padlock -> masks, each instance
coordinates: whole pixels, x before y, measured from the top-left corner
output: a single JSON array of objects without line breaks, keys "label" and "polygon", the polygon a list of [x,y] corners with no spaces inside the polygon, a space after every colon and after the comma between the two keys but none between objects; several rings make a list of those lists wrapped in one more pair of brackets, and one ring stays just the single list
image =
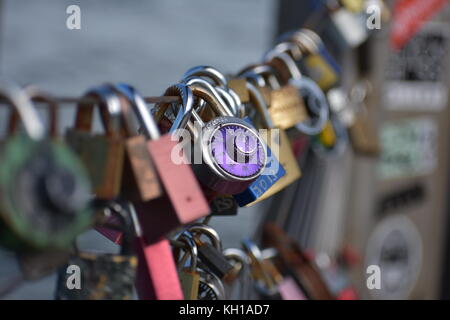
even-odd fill
[{"label": "padlock", "polygon": [[[233,116],[237,116],[240,112],[241,104],[239,97],[230,94],[231,90],[224,86],[220,86],[218,85],[214,86],[204,79],[197,76],[183,78],[182,82],[188,86],[193,85],[198,85],[211,92],[217,100],[220,105],[228,109]],[[195,110],[198,114],[205,121],[209,121],[215,118],[216,114],[212,108],[207,108],[207,103],[204,99],[198,98],[197,104]]]},{"label": "padlock", "polygon": [[[257,190],[251,190],[253,185],[243,193],[235,196],[239,204],[246,203],[248,205],[252,205],[265,199],[277,193],[301,177],[301,172],[296,159],[292,151],[290,142],[285,131],[281,129],[275,130],[262,95],[258,88],[252,84],[248,82],[247,87],[250,94],[253,105],[258,111],[258,113],[262,119],[263,126],[267,131],[268,145],[268,149],[276,154],[271,158],[279,161],[278,165],[283,169],[284,174],[275,174],[279,179],[270,179],[275,175],[265,175],[266,178],[272,180],[264,181],[265,185],[258,184],[254,186]],[[253,202],[247,202],[246,199],[253,199]],[[261,190],[263,193],[257,192]],[[261,179],[260,177],[257,181]]]},{"label": "padlock", "polygon": [[106,85],[90,89],[84,96],[85,99],[98,99],[102,122],[105,130],[105,134],[95,134],[91,133],[95,104],[83,102],[78,105],[76,116],[75,127],[68,130],[66,134],[66,141],[80,157],[87,169],[93,184],[94,193],[98,199],[114,199],[120,194],[121,182],[122,177],[125,152],[124,141],[120,133],[121,123],[120,102],[118,96]]},{"label": "padlock", "polygon": [[[120,96],[120,101],[123,123],[125,127],[126,140],[125,145],[127,155],[125,168],[122,180],[123,182],[121,193],[122,197],[132,200],[143,201],[143,202],[155,199],[162,196],[163,192],[159,182],[156,170],[147,148],[147,144],[144,136],[138,134],[138,129],[135,125],[136,121],[132,115],[136,116],[135,111],[131,106],[129,102],[124,96]],[[127,183],[127,177],[130,178],[129,183]],[[133,196],[137,193],[137,197]]]},{"label": "padlock", "polygon": [[[180,273],[180,280],[182,284],[186,300],[222,300],[226,298],[226,293],[225,288],[220,278],[206,268],[200,268],[197,263],[198,249],[197,245],[193,238],[192,234],[184,232],[177,237],[177,242],[185,242],[190,248],[189,254],[191,258],[189,269],[184,268],[184,272]],[[186,254],[179,260],[179,266],[184,266],[186,262]],[[192,260],[193,255],[195,260],[193,262]]]},{"label": "padlock", "polygon": [[168,240],[163,238],[157,241],[151,243],[147,243],[135,208],[130,202],[125,205],[134,222],[136,236],[134,243],[134,247],[138,260],[135,287],[139,299],[144,300],[183,300],[183,294],[180,283],[175,262],[170,245]]},{"label": "padlock", "polygon": [[[264,194],[266,190],[281,178],[285,173],[283,166],[279,164],[277,157],[273,155],[271,149],[266,147],[267,153],[267,159],[265,168],[261,175],[254,181],[250,185],[245,191],[235,196],[237,203],[241,206],[246,205],[254,201]],[[201,85],[208,89],[212,90],[209,86],[205,84],[203,80],[192,78],[185,79],[187,85],[191,85],[196,84]],[[277,149],[275,150],[278,154],[278,144],[276,145]],[[233,112],[228,104],[229,110]],[[263,140],[265,135],[262,135]],[[224,102],[218,101],[223,104]],[[267,142],[268,139],[264,140]]]},{"label": "padlock", "polygon": [[[118,217],[120,222],[119,226],[109,226],[120,229],[124,234],[121,245],[121,249],[119,254],[90,252],[76,252],[69,260],[66,266],[60,269],[58,277],[55,298],[59,300],[128,300],[133,298],[136,269],[138,263],[132,249],[135,236],[134,222],[130,214],[125,205],[118,203],[110,203],[105,211]],[[76,287],[76,283],[70,283],[73,279],[72,273],[77,271],[70,271],[79,269],[77,274],[80,278],[79,287]]]},{"label": "padlock", "polygon": [[223,251],[224,255],[233,266],[234,270],[234,281],[230,284],[226,285],[227,300],[251,300],[251,292],[252,282],[250,271],[250,260],[244,251],[240,249],[236,248],[228,248]]},{"label": "padlock", "polygon": [[200,281],[198,295],[198,300],[224,300],[226,297],[226,292],[223,284],[221,280],[214,274],[206,271],[201,270],[199,271],[200,277]]},{"label": "padlock", "polygon": [[[227,82],[228,86],[232,91],[236,93],[242,103],[248,103],[250,99],[250,97],[248,91],[246,87],[246,80],[242,78],[235,77],[227,80],[229,81]],[[242,115],[239,116],[242,117]]]},{"label": "padlock", "polygon": [[[202,264],[208,270],[218,277],[218,278],[227,282],[232,280],[233,267],[222,253],[222,245],[218,233],[210,227],[204,224],[196,223],[187,228],[183,235],[187,237],[191,237],[195,242],[197,246],[199,259]],[[201,241],[201,235],[204,235],[208,238],[210,242]]]},{"label": "padlock", "polygon": [[[11,131],[2,148],[0,163],[0,244],[13,249],[46,250],[63,250],[69,247],[77,235],[87,229],[92,223],[93,210],[90,205],[90,183],[84,168],[75,154],[64,144],[57,140],[57,136],[45,137],[44,124],[40,121],[37,111],[24,90],[9,82],[4,81],[0,82],[0,95],[12,106],[13,112],[13,118],[21,120],[25,132],[11,136]],[[34,89],[29,89],[30,95],[37,97],[49,104],[50,115],[55,112],[56,106],[53,99]],[[50,127],[56,128],[56,116],[50,116]],[[15,120],[11,120],[10,129],[16,128]],[[14,116],[15,111],[19,117]],[[57,131],[51,130],[53,134]]]},{"label": "padlock", "polygon": [[[178,267],[179,277],[185,300],[197,300],[200,283],[200,274],[197,269],[198,251],[197,246],[194,240],[189,237],[180,236],[176,240],[182,243],[185,251],[185,256],[179,260]],[[189,254],[189,264],[190,265],[186,266],[186,261],[185,257]]]},{"label": "padlock", "polygon": [[360,81],[353,86],[350,92],[348,99],[354,109],[354,117],[353,121],[349,127],[349,134],[353,149],[357,154],[373,157],[379,156],[380,150],[380,145],[379,136],[377,131],[376,124],[368,111],[365,103],[368,95],[370,92],[370,83],[367,81]]},{"label": "padlock", "polygon": [[[279,136],[275,129],[273,131],[273,126],[269,117],[267,107],[264,109],[260,109],[259,105],[255,107],[263,118],[263,122],[268,119],[269,123],[265,123],[264,131],[261,135],[267,145],[267,163],[262,174],[244,191],[234,196],[238,204],[241,206],[251,205],[260,201],[261,197],[265,196],[267,191],[283,177],[286,173],[285,169],[280,163],[278,159],[280,155],[279,148]],[[247,85],[251,98],[252,105],[261,104],[265,105],[265,101],[260,91],[252,84],[248,81]],[[248,116],[245,119],[254,125],[252,121]],[[272,127],[271,129],[267,127]]]},{"label": "padlock", "polygon": [[267,77],[267,81],[270,86],[269,94],[270,96],[270,103],[269,112],[275,126],[282,129],[288,129],[295,126],[298,123],[304,121],[307,117],[307,115],[304,104],[296,88],[289,84],[282,85],[275,74],[275,70],[269,65],[254,65],[246,68],[239,73],[239,76],[244,77],[249,70]]},{"label": "padlock", "polygon": [[[164,196],[154,200],[144,202],[140,201],[134,202],[146,241],[150,244],[154,241],[158,241],[169,232],[184,224],[189,223],[207,215],[209,211],[209,207],[186,159],[176,164],[172,158],[172,153],[179,141],[171,134],[177,129],[183,128],[189,119],[193,104],[193,98],[192,93],[187,86],[180,84],[170,87],[164,95],[181,95],[183,105],[178,114],[177,119],[168,134],[161,136],[157,126],[151,114],[146,108],[145,102],[135,89],[125,84],[119,84],[115,87],[129,100],[137,115],[142,126],[147,139],[147,148],[158,173],[160,181],[164,189]],[[180,155],[184,159],[184,154]]]},{"label": "padlock", "polygon": [[243,240],[243,247],[251,261],[252,266],[255,270],[253,275],[257,280],[255,288],[264,299],[276,300],[280,299],[285,300],[304,300],[307,298],[302,289],[290,274],[282,274],[272,259],[276,256],[276,249],[271,248],[260,250],[256,244],[248,239]]},{"label": "padlock", "polygon": [[322,131],[329,117],[329,106],[325,94],[313,80],[302,75],[297,65],[290,55],[284,52],[279,52],[271,51],[266,56],[267,61],[276,60],[282,63],[277,64],[278,67],[284,67],[287,72],[280,72],[280,74],[288,74],[290,79],[283,79],[286,81],[298,90],[302,97],[308,110],[309,118],[295,125],[296,129],[302,133],[310,136],[318,134]]},{"label": "padlock", "polygon": [[267,161],[266,146],[254,128],[242,119],[234,117],[232,113],[221,100],[214,88],[211,86],[207,87],[195,84],[189,86],[197,97],[205,100],[218,117],[206,123],[200,117],[196,111],[192,111],[192,115],[195,120],[194,137],[200,137],[193,140],[194,153],[193,168],[198,178],[204,185],[217,192],[228,194],[236,194],[246,189],[262,172]]},{"label": "padlock", "polygon": [[[248,93],[245,87],[245,82],[240,81],[243,79],[232,78],[227,80],[226,76],[216,69],[210,66],[197,66],[188,70],[183,76],[183,82],[186,82],[186,79],[194,77],[204,77],[208,79],[212,80],[216,90],[221,97],[226,101],[235,116],[240,117],[241,112],[240,108],[241,108],[242,103],[248,102]],[[244,86],[242,89],[242,85]]]},{"label": "padlock", "polygon": [[260,295],[266,299],[281,299],[277,288],[277,283],[282,277],[272,271],[275,269],[271,268],[271,263],[264,260],[262,253],[259,247],[251,240],[246,238],[241,241],[243,250],[247,255],[250,261],[250,266],[252,278],[254,279],[254,286]]},{"label": "padlock", "polygon": [[361,81],[354,86],[350,91],[350,96],[345,92],[343,88],[334,88],[327,93],[327,97],[330,104],[330,108],[337,117],[341,124],[348,128],[348,137],[355,153],[366,156],[377,156],[379,153],[379,145],[378,136],[373,123],[369,118],[364,102],[366,98],[369,87],[368,83]]},{"label": "padlock", "polygon": [[[299,62],[304,72],[316,82],[322,90],[326,91],[338,83],[341,73],[341,68],[329,52],[320,37],[314,31],[307,29],[301,29],[295,32],[286,34],[279,39],[281,40],[288,41],[296,45],[301,51],[301,55],[296,57],[292,55],[295,60]],[[281,42],[278,46],[282,44]]]},{"label": "padlock", "polygon": [[279,227],[272,223],[266,223],[263,227],[263,233],[262,238],[264,246],[277,249],[280,265],[289,270],[291,275],[300,286],[308,299],[329,300],[334,299],[322,277],[319,271],[312,261],[307,257],[299,246],[297,242],[287,236],[285,232]]},{"label": "padlock", "polygon": [[[134,114],[136,115],[135,109],[131,107],[129,101],[121,93],[117,91],[113,85],[108,85],[116,94],[120,107],[119,111],[122,115],[121,119],[123,124],[123,134],[121,137],[126,150],[126,157],[123,172],[121,191],[120,194],[122,199],[127,199],[131,201],[136,201],[145,202],[162,196],[162,189],[159,183],[157,174],[147,149],[147,143],[144,136],[138,134],[138,129],[132,116]],[[123,233],[106,228],[100,227],[96,230],[112,241],[119,244]]]}]

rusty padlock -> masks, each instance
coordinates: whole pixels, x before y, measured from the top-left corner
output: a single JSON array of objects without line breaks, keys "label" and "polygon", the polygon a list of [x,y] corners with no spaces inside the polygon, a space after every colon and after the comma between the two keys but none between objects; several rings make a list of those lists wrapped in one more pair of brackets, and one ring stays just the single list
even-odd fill
[{"label": "rusty padlock", "polygon": [[[189,119],[193,104],[193,94],[186,85],[178,84],[167,89],[164,95],[177,95],[181,97],[183,106],[180,110],[180,114],[170,132],[161,136],[157,126],[142,97],[133,87],[125,84],[118,84],[114,87],[129,100],[139,119],[147,139],[147,148],[157,171],[165,193],[163,197],[149,201],[138,201],[134,203],[137,212],[143,229],[143,234],[148,244],[158,241],[169,232],[184,224],[194,221],[205,216],[209,213],[209,208],[198,183],[187,161],[180,161],[176,164],[172,156],[173,150],[177,150],[177,137],[171,134],[175,129],[183,128]],[[181,153],[180,158],[185,156]]]}]

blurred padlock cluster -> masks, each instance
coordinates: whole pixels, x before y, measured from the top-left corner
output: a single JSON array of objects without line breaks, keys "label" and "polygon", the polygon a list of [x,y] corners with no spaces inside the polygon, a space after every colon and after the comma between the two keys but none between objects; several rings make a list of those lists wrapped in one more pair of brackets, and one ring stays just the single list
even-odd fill
[{"label": "blurred padlock cluster", "polygon": [[[194,65],[165,86],[163,94],[154,97],[131,83],[109,80],[86,88],[81,96],[63,96],[35,85],[22,85],[3,78],[0,82],[0,102],[7,115],[0,145],[0,247],[16,257],[21,275],[0,283],[0,297],[6,296],[24,284],[55,274],[54,298],[60,300],[254,300],[325,300],[439,298],[444,293],[446,221],[444,217],[448,170],[448,85],[446,74],[448,27],[443,21],[410,31],[408,40],[390,32],[402,15],[401,7],[379,1],[341,1],[295,4],[279,2],[279,34],[268,51],[238,70],[226,70],[210,65]],[[237,246],[224,246],[222,229],[216,225],[225,219],[238,228],[248,209],[257,213],[254,230],[247,230]],[[96,232],[116,246],[117,252],[85,250],[78,241],[88,230]],[[68,128],[61,129],[60,120],[63,108],[73,108]]]}]

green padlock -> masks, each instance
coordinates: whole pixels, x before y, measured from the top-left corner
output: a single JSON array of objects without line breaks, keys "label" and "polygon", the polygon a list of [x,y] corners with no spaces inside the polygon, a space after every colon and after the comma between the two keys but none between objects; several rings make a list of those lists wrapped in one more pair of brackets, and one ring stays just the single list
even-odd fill
[{"label": "green padlock", "polygon": [[[56,140],[56,103],[50,97],[40,94],[34,89],[28,89],[29,94],[18,86],[8,82],[0,81],[0,98],[6,100],[13,109],[7,138],[2,147],[0,158],[0,244],[11,249],[23,251],[38,250],[55,250],[64,249],[70,246],[77,235],[89,227],[92,221],[92,211],[90,207],[90,184],[85,170],[74,153],[61,142]],[[40,120],[37,110],[31,102],[29,95],[38,96],[50,105],[51,114],[50,121],[51,134],[47,137],[43,124]],[[14,134],[16,129],[18,120],[22,123],[24,132]]]}]

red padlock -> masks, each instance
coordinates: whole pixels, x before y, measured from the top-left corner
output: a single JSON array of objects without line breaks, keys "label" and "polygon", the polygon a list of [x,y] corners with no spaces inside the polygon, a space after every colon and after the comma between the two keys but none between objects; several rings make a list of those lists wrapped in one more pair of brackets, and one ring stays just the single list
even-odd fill
[{"label": "red padlock", "polygon": [[183,300],[184,298],[176,266],[169,241],[163,238],[151,244],[147,244],[143,236],[142,230],[133,204],[129,204],[129,211],[134,221],[136,232],[135,249],[138,259],[138,263],[135,286],[140,299],[147,300]]}]

